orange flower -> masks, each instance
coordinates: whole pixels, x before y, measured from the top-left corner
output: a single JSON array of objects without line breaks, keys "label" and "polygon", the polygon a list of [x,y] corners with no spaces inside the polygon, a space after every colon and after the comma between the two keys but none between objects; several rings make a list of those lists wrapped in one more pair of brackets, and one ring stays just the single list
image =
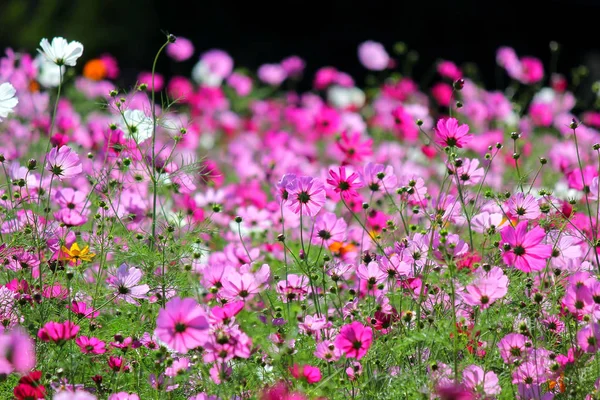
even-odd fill
[{"label": "orange flower", "polygon": [[561,373],[561,374],[557,379],[556,381],[549,381],[549,390],[554,390],[557,385],[560,392],[560,393],[564,393],[566,389],[566,387],[564,383],[564,373]]},{"label": "orange flower", "polygon": [[89,252],[89,246],[86,245],[83,249],[80,249],[77,243],[73,243],[70,249],[69,249],[64,246],[61,247],[61,255],[59,256],[59,260],[64,261],[69,261],[73,265],[77,265],[81,263],[81,261],[91,261],[96,254]]},{"label": "orange flower", "polygon": [[92,59],[86,63],[84,67],[83,74],[87,79],[98,81],[103,79],[106,77],[107,71],[106,67],[104,63],[101,59]]},{"label": "orange flower", "polygon": [[334,242],[329,246],[329,250],[333,252],[335,254],[341,257],[344,257],[347,253],[354,252],[356,251],[356,247],[355,245],[351,243]]},{"label": "orange flower", "polygon": [[29,82],[28,89],[31,93],[37,92],[40,90],[40,86],[38,82],[34,80],[32,80]]}]

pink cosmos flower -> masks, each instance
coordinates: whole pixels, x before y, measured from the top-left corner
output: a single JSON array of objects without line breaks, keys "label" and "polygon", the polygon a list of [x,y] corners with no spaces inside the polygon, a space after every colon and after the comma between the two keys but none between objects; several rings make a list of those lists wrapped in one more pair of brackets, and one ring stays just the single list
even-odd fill
[{"label": "pink cosmos flower", "polygon": [[507,209],[511,216],[512,216],[529,220],[537,219],[541,214],[538,202],[533,195],[529,194],[526,195],[520,192],[518,192],[510,197],[505,205]]},{"label": "pink cosmos flower", "polygon": [[418,138],[419,132],[418,127],[413,116],[407,112],[405,107],[401,106],[398,106],[392,110],[391,114],[393,118],[393,129],[396,134],[401,139],[414,141]]},{"label": "pink cosmos flower", "polygon": [[276,288],[277,293],[280,295],[281,300],[285,303],[296,300],[302,301],[308,293],[309,285],[309,280],[305,275],[288,274],[286,279],[278,282]]},{"label": "pink cosmos flower", "polygon": [[179,36],[178,36],[175,42],[167,45],[166,50],[167,55],[174,60],[179,62],[184,61],[188,59],[193,55],[194,51],[194,47],[192,43],[189,39]]},{"label": "pink cosmos flower", "polygon": [[287,205],[293,211],[298,214],[313,216],[317,214],[325,203],[325,191],[323,183],[320,179],[306,176],[296,178],[287,186],[288,197],[289,201]]},{"label": "pink cosmos flower", "polygon": [[238,95],[243,97],[248,95],[252,90],[252,79],[244,75],[236,73],[232,73],[227,80],[227,84],[235,90]]},{"label": "pink cosmos flower", "polygon": [[535,385],[539,385],[543,383],[547,380],[547,375],[545,369],[540,367],[538,364],[533,361],[528,361],[520,365],[519,365],[512,375],[512,383],[516,384]]},{"label": "pink cosmos flower", "polygon": [[160,310],[157,320],[157,327],[155,331],[155,335],[166,344],[168,348],[181,353],[186,353],[191,349],[201,346],[208,340],[208,333],[209,323],[204,311],[193,298],[174,298],[169,301],[164,308]]},{"label": "pink cosmos flower", "polygon": [[480,367],[476,365],[470,365],[463,370],[463,382],[466,388],[474,392],[482,395],[486,398],[489,397],[491,398],[501,393],[501,389],[497,375],[492,371],[486,372]]},{"label": "pink cosmos flower", "polygon": [[516,333],[511,333],[502,338],[498,344],[501,356],[506,363],[513,363],[516,361],[524,360],[531,351],[531,343],[524,335]]},{"label": "pink cosmos flower", "polygon": [[60,180],[70,179],[80,174],[83,170],[81,162],[76,152],[74,152],[69,146],[63,146],[59,148],[53,147],[47,155],[46,169],[49,171]]},{"label": "pink cosmos flower", "polygon": [[142,72],[138,75],[137,80],[138,84],[146,84],[147,88],[146,91],[152,91],[152,85],[153,79],[154,81],[154,89],[157,93],[163,89],[165,81],[164,77],[160,74],[156,73],[154,75],[154,79],[151,72]]},{"label": "pink cosmos flower", "polygon": [[552,255],[552,245],[540,244],[546,235],[545,231],[541,227],[536,227],[527,233],[527,221],[521,221],[516,228],[508,226],[500,231],[503,243],[503,259],[506,264],[514,267],[524,272],[540,271],[545,268],[547,259]]},{"label": "pink cosmos flower", "polygon": [[97,400],[97,397],[86,391],[82,390],[77,390],[73,391],[71,390],[65,390],[60,392],[59,392],[53,396],[52,400]]},{"label": "pink cosmos flower", "polygon": [[459,125],[459,121],[454,118],[449,118],[447,119],[440,119],[436,125],[435,134],[435,142],[441,146],[456,147],[454,146],[461,148],[470,142],[473,136],[468,134],[469,128],[468,124]]},{"label": "pink cosmos flower", "polygon": [[316,349],[314,353],[314,356],[327,362],[331,363],[336,361],[340,359],[342,354],[340,350],[335,346],[333,342],[329,340],[325,340],[317,344]]},{"label": "pink cosmos flower", "polygon": [[329,185],[333,186],[335,192],[340,194],[345,201],[349,201],[353,197],[357,197],[358,195],[357,189],[363,186],[360,176],[356,171],[347,176],[346,167],[339,167],[337,172],[332,169],[329,170],[329,177],[326,181]]},{"label": "pink cosmos flower", "polygon": [[371,345],[373,338],[373,333],[371,327],[366,327],[358,321],[355,321],[350,324],[342,326],[338,335],[335,340],[335,346],[345,354],[347,358],[355,358],[358,360],[365,356]]},{"label": "pink cosmos flower", "polygon": [[91,319],[97,317],[99,314],[99,312],[93,310],[93,308],[87,306],[86,302],[77,301],[73,301],[71,305],[67,307],[79,318],[87,318]]},{"label": "pink cosmos flower", "polygon": [[294,364],[290,369],[290,373],[291,373],[293,377],[297,379],[304,378],[308,384],[312,384],[321,381],[321,373],[319,368],[312,366],[308,365],[300,366],[298,364]]},{"label": "pink cosmos flower", "polygon": [[366,41],[359,45],[358,50],[358,56],[361,63],[364,67],[370,70],[379,71],[385,70],[388,66],[390,62],[390,58],[383,45],[380,43],[372,41]]},{"label": "pink cosmos flower", "polygon": [[19,326],[9,332],[5,331],[0,337],[0,374],[9,374],[15,371],[22,374],[29,372],[35,366],[36,360],[36,355],[33,341]]},{"label": "pink cosmos flower", "polygon": [[362,182],[373,192],[384,191],[392,192],[396,187],[398,181],[392,166],[385,166],[382,164],[376,164],[369,161],[364,167],[362,178]]},{"label": "pink cosmos flower", "polygon": [[466,158],[464,159],[460,159],[460,164],[458,167],[454,166],[451,166],[450,169],[457,177],[460,181],[462,186],[471,186],[479,183],[483,179],[484,173],[484,169],[480,167],[480,162],[476,159],[470,159]]},{"label": "pink cosmos flower", "polygon": [[58,344],[62,344],[67,341],[74,338],[79,331],[80,327],[69,321],[61,323],[51,321],[45,324],[44,327],[39,330],[37,336],[43,341],[47,342],[52,341]]},{"label": "pink cosmos flower", "polygon": [[301,75],[305,67],[305,63],[303,59],[297,56],[291,56],[281,61],[281,65],[284,70],[288,76],[296,76]]},{"label": "pink cosmos flower", "polygon": [[531,118],[534,125],[538,126],[547,127],[551,126],[553,119],[553,114],[551,104],[547,103],[539,102],[535,102],[530,105],[529,114]]},{"label": "pink cosmos flower", "polygon": [[226,78],[232,73],[233,67],[233,60],[229,54],[222,50],[217,49],[213,49],[205,52],[201,55],[200,59],[202,63],[206,65],[209,71],[222,79]]},{"label": "pink cosmos flower", "polygon": [[343,218],[338,218],[334,213],[328,212],[322,214],[317,217],[314,228],[315,234],[312,239],[312,243],[318,245],[323,244],[328,247],[332,242],[345,242],[347,231],[347,224]]},{"label": "pink cosmos flower", "polygon": [[452,99],[453,91],[452,86],[446,83],[440,82],[432,86],[431,92],[433,97],[440,106],[445,107],[449,107]]},{"label": "pink cosmos flower", "polygon": [[522,83],[529,84],[534,84],[542,80],[544,76],[544,70],[542,62],[538,59],[533,57],[522,57],[520,61],[521,65],[521,71],[519,79]]},{"label": "pink cosmos flower", "polygon": [[441,61],[437,66],[437,72],[442,76],[450,79],[454,81],[458,80],[458,79],[462,78],[462,73],[460,69],[454,62],[450,61]]},{"label": "pink cosmos flower", "polygon": [[347,162],[361,162],[363,159],[372,154],[372,149],[373,141],[370,137],[363,140],[363,135],[359,132],[353,132],[343,131],[340,136],[340,137],[336,142],[337,147],[344,153],[346,163]]},{"label": "pink cosmos flower", "polygon": [[371,287],[383,282],[388,278],[388,274],[383,270],[382,270],[377,262],[371,261],[366,265],[362,264],[357,268],[356,275],[362,280],[366,281]]},{"label": "pink cosmos flower", "polygon": [[115,290],[117,299],[121,299],[131,304],[139,305],[136,299],[144,299],[150,288],[147,284],[138,285],[143,275],[140,269],[133,267],[129,267],[125,264],[122,264],[117,270],[115,275],[111,276],[108,280],[109,285],[108,286]]},{"label": "pink cosmos flower", "polygon": [[463,294],[463,300],[468,304],[472,306],[478,306],[484,309],[488,308],[492,303],[499,299],[504,297],[507,294],[509,281],[501,269],[497,267],[493,267],[488,273],[484,273],[470,284],[466,286],[466,293]]},{"label": "pink cosmos flower", "polygon": [[119,393],[114,393],[109,396],[107,400],[140,400],[139,396],[138,395],[134,393],[122,392],[117,392]]},{"label": "pink cosmos flower", "polygon": [[242,300],[244,301],[249,300],[256,294],[260,292],[261,284],[255,277],[254,274],[247,272],[241,274],[232,269],[223,281],[223,290],[219,292],[220,296],[228,300]]},{"label": "pink cosmos flower", "polygon": [[284,68],[279,64],[265,64],[260,66],[257,72],[259,79],[265,83],[273,86],[277,86],[281,84],[287,78],[287,74]]},{"label": "pink cosmos flower", "polygon": [[600,323],[593,322],[581,329],[577,334],[577,343],[581,349],[588,353],[596,353],[600,347]]},{"label": "pink cosmos flower", "polygon": [[80,336],[74,341],[80,348],[82,353],[87,354],[102,354],[106,352],[106,343],[94,337]]}]

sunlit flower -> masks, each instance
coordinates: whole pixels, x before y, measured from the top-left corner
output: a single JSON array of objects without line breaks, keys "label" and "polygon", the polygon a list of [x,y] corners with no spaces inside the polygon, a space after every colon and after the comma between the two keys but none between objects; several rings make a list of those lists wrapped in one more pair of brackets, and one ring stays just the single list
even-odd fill
[{"label": "sunlit flower", "polygon": [[47,157],[46,169],[49,171],[60,180],[69,179],[79,175],[83,170],[81,162],[76,152],[67,146],[62,146],[59,148],[55,147],[50,150]]},{"label": "sunlit flower", "polygon": [[46,57],[50,61],[59,66],[65,65],[70,66],[75,66],[77,59],[83,54],[83,46],[80,42],[74,41],[69,42],[65,39],[61,37],[54,37],[51,43],[45,38],[42,39],[40,43],[41,50],[37,50]]},{"label": "sunlit flower", "polygon": [[89,251],[89,246],[87,245],[82,249],[80,249],[79,245],[75,242],[68,248],[64,246],[61,247],[61,254],[59,257],[60,260],[69,261],[73,265],[79,265],[82,261],[91,262],[95,255],[96,254]]},{"label": "sunlit flower", "polygon": [[0,121],[5,118],[11,113],[18,103],[18,99],[16,97],[16,89],[9,82],[4,83],[0,84]]}]

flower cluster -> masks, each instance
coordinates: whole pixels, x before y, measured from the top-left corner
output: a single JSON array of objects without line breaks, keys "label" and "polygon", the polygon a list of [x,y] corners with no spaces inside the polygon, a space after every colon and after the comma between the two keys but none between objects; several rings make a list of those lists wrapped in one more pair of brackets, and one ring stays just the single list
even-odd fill
[{"label": "flower cluster", "polygon": [[[162,398],[185,399],[344,399],[348,398],[519,399],[599,398],[598,372],[600,343],[600,143],[600,113],[574,95],[579,79],[547,74],[543,61],[500,47],[496,61],[514,83],[505,90],[486,90],[468,70],[446,59],[436,63],[434,84],[422,88],[410,77],[396,74],[397,67],[409,61],[405,44],[390,52],[381,44],[370,40],[358,46],[358,59],[368,71],[377,71],[362,88],[343,70],[328,66],[305,78],[305,61],[294,55],[249,72],[221,49],[201,51],[188,75],[168,76],[141,70],[129,92],[113,85],[120,73],[118,60],[106,53],[88,57],[79,41],[42,39],[38,56],[7,50],[0,62],[0,229],[0,373],[8,378],[0,385],[0,398],[69,400]],[[193,58],[197,51],[191,41],[169,35],[161,49],[175,64]],[[288,89],[298,80],[309,78],[314,90],[303,93]]]}]

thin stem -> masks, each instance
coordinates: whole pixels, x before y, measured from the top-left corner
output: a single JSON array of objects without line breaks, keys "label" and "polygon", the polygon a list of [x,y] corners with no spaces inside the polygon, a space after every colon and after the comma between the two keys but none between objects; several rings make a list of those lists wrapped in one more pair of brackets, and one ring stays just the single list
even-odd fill
[{"label": "thin stem", "polygon": [[155,244],[156,226],[157,215],[156,211],[157,207],[157,188],[156,165],[155,161],[156,155],[155,151],[156,143],[156,132],[157,120],[155,102],[155,76],[156,64],[160,54],[170,42],[169,37],[165,43],[164,43],[155,56],[152,68],[151,106],[153,123],[152,144],[152,159],[151,157],[152,169],[153,203],[152,220],[152,235],[150,239],[150,243],[151,249],[154,249]]}]

